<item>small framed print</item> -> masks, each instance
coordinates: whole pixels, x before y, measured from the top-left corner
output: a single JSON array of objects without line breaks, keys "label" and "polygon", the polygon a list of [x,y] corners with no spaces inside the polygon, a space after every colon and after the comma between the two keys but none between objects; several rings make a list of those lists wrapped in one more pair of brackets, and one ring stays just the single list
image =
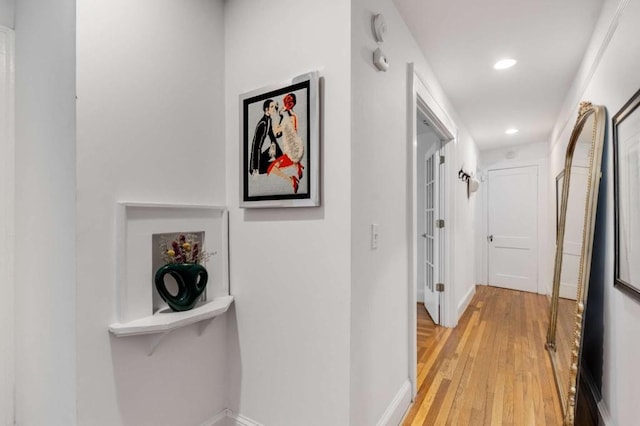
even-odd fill
[{"label": "small framed print", "polygon": [[278,85],[258,89],[240,96],[240,133],[241,147],[240,207],[250,208],[259,207],[312,207],[320,205],[319,192],[319,104],[318,72],[312,72],[294,78]]},{"label": "small framed print", "polygon": [[640,214],[640,114],[637,110],[640,105],[640,90],[631,98],[612,119],[613,135],[614,170],[614,184],[615,260],[615,286],[634,298],[640,301],[640,222],[638,218]]}]

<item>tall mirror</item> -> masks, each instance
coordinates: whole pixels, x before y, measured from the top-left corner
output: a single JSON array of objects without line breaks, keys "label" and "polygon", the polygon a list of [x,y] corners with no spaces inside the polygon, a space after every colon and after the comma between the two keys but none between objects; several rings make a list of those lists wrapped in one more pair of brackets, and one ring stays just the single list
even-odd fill
[{"label": "tall mirror", "polygon": [[573,425],[577,398],[579,364],[592,251],[599,183],[601,175],[601,165],[606,119],[604,107],[583,102],[567,148],[564,169],[556,178],[557,199],[560,203],[557,212],[557,233],[555,262],[549,326],[546,345],[554,371],[556,384],[563,409],[564,425]]}]

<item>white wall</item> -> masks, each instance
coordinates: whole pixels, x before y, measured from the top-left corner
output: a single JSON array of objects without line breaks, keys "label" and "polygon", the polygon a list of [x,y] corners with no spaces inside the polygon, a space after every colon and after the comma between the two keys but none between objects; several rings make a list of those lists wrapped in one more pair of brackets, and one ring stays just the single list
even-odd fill
[{"label": "white wall", "polygon": [[[345,425],[349,423],[350,213],[351,194],[350,113],[351,109],[350,32],[350,15],[349,2],[340,1],[288,0],[275,3],[236,0],[226,3],[226,76],[227,202],[230,207],[231,263],[232,292],[235,297],[235,320],[230,324],[231,370],[230,409],[266,425]],[[321,208],[311,208],[251,210],[238,208],[239,169],[239,94],[279,82],[311,70],[319,70],[324,80],[321,149]]]},{"label": "white wall", "polygon": [[[409,309],[416,309],[409,305],[409,215],[407,209],[410,203],[409,177],[408,115],[416,112],[409,109],[408,92],[408,63],[414,62],[419,75],[443,109],[454,121],[459,130],[454,156],[474,168],[477,155],[475,146],[447,100],[422,53],[390,0],[353,0],[352,5],[352,104],[351,149],[352,154],[351,271],[352,288],[351,311],[351,404],[350,425],[371,425],[380,421],[394,398],[404,387],[409,375]],[[475,276],[473,244],[456,253],[454,264],[460,266],[447,284],[453,293],[456,307],[473,286]],[[466,199],[466,189],[454,184],[453,200],[457,211],[450,221],[456,231],[454,245],[474,237],[463,234],[471,228],[474,201]],[[371,20],[374,13],[383,13],[389,30],[382,46],[390,61],[388,73],[377,71],[372,64],[372,53],[377,46],[371,31]],[[370,249],[370,226],[373,222],[380,225],[380,242],[377,250]],[[457,173],[458,159],[448,158],[453,163]]]},{"label": "white wall", "polygon": [[469,195],[467,189],[467,184],[458,178],[458,172],[461,168],[468,172],[478,170],[479,151],[473,140],[463,129],[459,131],[456,147],[456,156],[453,169],[454,176],[449,176],[455,188],[455,254],[454,263],[455,273],[454,277],[456,309],[458,317],[462,315],[475,292],[477,266],[475,262],[476,256],[476,246],[474,242],[477,226],[477,211],[480,205],[480,193],[476,192]]},{"label": "white wall", "polygon": [[640,87],[640,75],[636,72],[640,65],[640,56],[628,53],[640,51],[640,29],[637,24],[640,17],[640,0],[625,1],[607,0],[589,51],[582,69],[578,74],[573,90],[556,125],[557,137],[553,140],[552,163],[551,170],[558,170],[564,157],[564,153],[577,112],[579,100],[587,100],[606,107],[608,111],[608,128],[605,146],[607,160],[603,167],[607,184],[605,191],[599,194],[606,199],[606,209],[598,212],[598,218],[606,227],[606,241],[601,245],[594,247],[594,257],[599,257],[604,250],[604,268],[596,274],[596,279],[592,276],[592,285],[604,285],[604,347],[602,373],[603,401],[616,425],[636,424],[639,412],[635,390],[640,379],[640,373],[637,368],[637,361],[640,357],[640,343],[637,338],[640,333],[640,303],[614,288],[613,283],[614,247],[613,202],[613,163],[611,118],[630,98]]},{"label": "white wall", "polygon": [[14,26],[14,20],[15,0],[0,0],[0,25],[3,25],[13,29]]},{"label": "white wall", "polygon": [[[540,143],[522,144],[488,150],[484,150],[480,152],[479,166],[484,170],[491,168],[509,167],[520,164],[528,164],[540,160],[548,160],[549,156],[549,142],[538,142]],[[508,154],[511,158],[507,158]]]},{"label": "white wall", "polygon": [[24,0],[16,4],[16,138],[15,161],[16,181],[15,219],[16,243],[15,247],[16,341],[16,423],[23,426],[49,424],[74,425],[76,408],[75,329],[76,320],[75,201],[75,0]]},{"label": "white wall", "polygon": [[[542,294],[550,294],[552,286],[555,248],[555,174],[551,180],[549,172],[549,145],[546,141],[541,143],[523,144],[482,151],[480,153],[480,174],[486,179],[488,170],[515,167],[538,166],[538,251],[538,292]],[[480,207],[477,211],[476,241],[477,283],[488,284],[488,244],[486,238],[489,233],[487,228],[488,220],[488,181],[484,180],[480,186],[477,196]]]},{"label": "white wall", "polygon": [[0,233],[3,243],[0,247],[0,291],[3,296],[3,308],[0,312],[0,425],[12,425],[14,421],[15,357],[15,317],[14,254],[14,196],[15,174],[14,161],[15,153],[14,130],[14,35],[13,30],[0,26],[0,182]]},{"label": "white wall", "polygon": [[[197,425],[214,416],[227,406],[226,317],[217,318],[199,337],[196,325],[177,330],[163,340],[152,356],[146,356],[153,338],[146,336],[115,338],[107,332],[107,325],[116,321],[115,260],[115,207],[117,201],[167,202],[222,205],[225,201],[224,19],[223,0],[154,0],[97,2],[77,0],[77,161],[67,169],[77,174],[77,382],[77,423],[83,425]],[[71,181],[66,190],[73,192],[74,186]]]}]

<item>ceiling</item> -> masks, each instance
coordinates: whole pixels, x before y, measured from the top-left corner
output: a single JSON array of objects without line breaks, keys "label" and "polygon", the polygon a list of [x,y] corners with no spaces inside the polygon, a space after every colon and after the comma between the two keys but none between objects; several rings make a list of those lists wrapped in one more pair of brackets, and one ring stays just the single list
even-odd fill
[{"label": "ceiling", "polygon": [[[584,54],[603,4],[603,0],[488,0],[484,1],[464,0],[393,0],[398,10],[417,41],[433,71],[464,125],[471,134],[480,150],[489,149],[524,143],[548,142],[555,122]],[[498,71],[492,68],[495,62],[506,57],[516,59],[518,63],[510,69]],[[505,130],[513,126],[520,131],[513,135],[506,135]]]}]

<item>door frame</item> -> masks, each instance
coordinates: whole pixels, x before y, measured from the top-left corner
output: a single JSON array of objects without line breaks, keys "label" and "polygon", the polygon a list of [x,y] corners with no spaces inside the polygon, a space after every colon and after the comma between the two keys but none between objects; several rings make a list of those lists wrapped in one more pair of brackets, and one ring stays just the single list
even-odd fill
[{"label": "door frame", "polygon": [[411,398],[414,399],[417,392],[417,317],[416,313],[417,297],[417,276],[418,212],[417,193],[418,189],[417,178],[417,133],[416,112],[419,107],[424,112],[432,127],[442,141],[441,154],[446,157],[442,172],[444,204],[441,208],[444,214],[445,224],[442,234],[444,241],[444,261],[441,276],[445,283],[445,290],[442,295],[440,306],[441,325],[447,327],[456,327],[457,321],[454,292],[454,274],[452,262],[454,251],[455,202],[452,185],[453,165],[455,161],[455,147],[457,136],[457,129],[454,123],[432,94],[417,72],[413,63],[408,63],[408,133],[407,137],[408,149],[408,166],[407,187],[409,191],[407,212],[408,216],[408,251],[409,255],[408,270],[408,331],[409,378],[411,385]]},{"label": "door frame", "polygon": [[15,111],[14,30],[0,25],[0,50],[6,51],[6,61],[0,69],[0,91],[6,93],[0,111],[0,184],[0,234],[5,242],[0,248],[0,290],[4,297],[3,307],[0,318],[0,424],[14,424],[15,356],[15,325],[14,246],[15,232],[14,228],[15,168]]}]

